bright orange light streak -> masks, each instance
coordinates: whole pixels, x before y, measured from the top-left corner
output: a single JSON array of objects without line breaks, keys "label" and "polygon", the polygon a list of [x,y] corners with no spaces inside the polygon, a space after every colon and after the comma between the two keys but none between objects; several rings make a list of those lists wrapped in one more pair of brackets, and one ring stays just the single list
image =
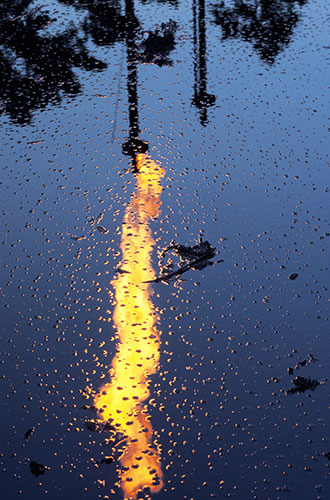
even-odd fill
[{"label": "bright orange light streak", "polygon": [[126,447],[120,459],[123,469],[121,473],[121,485],[126,498],[135,499],[139,490],[149,486],[151,492],[159,492],[163,485],[159,451],[152,446],[152,428],[147,408],[143,403],[151,395],[148,388],[150,375],[156,373],[160,354],[159,350],[160,340],[155,324],[157,319],[150,296],[151,292],[150,285],[142,282],[154,279],[155,275],[151,263],[151,255],[155,243],[149,227],[149,220],[158,216],[160,206],[161,180],[164,174],[163,169],[146,155],[140,153],[137,157],[137,187],[126,210],[122,226],[121,248],[122,252],[121,272],[113,282],[115,292],[116,304],[113,317],[115,326],[120,340],[111,370],[111,382],[104,385],[95,399],[94,404],[100,411],[99,416],[105,421],[110,420],[117,431],[125,436]]}]

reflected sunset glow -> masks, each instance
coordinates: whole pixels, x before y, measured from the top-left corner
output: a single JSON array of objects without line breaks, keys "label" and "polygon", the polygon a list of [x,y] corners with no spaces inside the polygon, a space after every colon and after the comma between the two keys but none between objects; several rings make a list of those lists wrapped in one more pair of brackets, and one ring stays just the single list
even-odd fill
[{"label": "reflected sunset glow", "polygon": [[144,403],[149,397],[149,376],[156,373],[160,354],[159,350],[160,340],[155,324],[157,319],[151,299],[151,286],[144,281],[152,280],[155,276],[151,263],[151,255],[155,243],[149,227],[149,221],[158,216],[160,206],[161,182],[165,170],[143,153],[136,156],[138,173],[136,190],[126,210],[122,226],[122,236],[121,240],[122,262],[118,275],[113,281],[116,303],[113,318],[119,341],[110,373],[111,381],[102,386],[99,393],[95,398],[94,404],[99,410],[99,415],[102,420],[110,422],[119,435],[123,435],[126,442],[125,448],[120,458],[122,468],[120,480],[126,498],[135,499],[139,490],[148,487],[152,493],[160,491],[163,485],[159,451],[153,446],[153,432],[147,407]]}]

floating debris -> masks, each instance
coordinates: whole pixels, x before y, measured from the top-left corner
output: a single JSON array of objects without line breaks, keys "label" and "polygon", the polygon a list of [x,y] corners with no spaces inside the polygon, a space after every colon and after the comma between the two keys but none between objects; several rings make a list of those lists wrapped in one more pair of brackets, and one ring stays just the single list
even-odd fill
[{"label": "floating debris", "polygon": [[146,281],[143,283],[155,283],[163,281],[166,281],[179,276],[190,269],[198,269],[200,270],[209,265],[214,264],[209,260],[214,257],[216,249],[207,241],[200,240],[200,243],[193,246],[186,246],[179,244],[169,246],[164,250],[163,255],[169,250],[173,250],[184,260],[188,261],[188,263],[171,272],[169,272],[153,280]]},{"label": "floating debris", "polygon": [[39,464],[35,461],[31,461],[30,464],[30,472],[37,477],[40,475],[43,475],[45,472],[46,468],[43,464]]},{"label": "floating debris", "polygon": [[83,404],[82,409],[88,410],[95,413],[98,411],[96,407],[92,405],[84,405]]},{"label": "floating debris", "polygon": [[289,280],[295,280],[299,275],[297,273],[293,273],[289,276]]},{"label": "floating debris", "polygon": [[84,422],[85,427],[90,431],[95,432],[101,432],[105,430],[112,430],[112,425],[109,421],[103,422],[96,421],[90,420],[88,420]]},{"label": "floating debris", "polygon": [[35,427],[29,429],[25,432],[24,437],[25,438],[23,439],[28,440],[34,432],[35,431]]},{"label": "floating debris", "polygon": [[86,236],[71,236],[71,240],[72,239],[76,241],[80,241],[86,239]]},{"label": "floating debris", "polygon": [[308,358],[297,362],[294,367],[288,367],[287,370],[290,375],[292,375],[294,374],[294,370],[298,370],[299,368],[304,367],[313,362],[318,361],[318,360],[312,353],[308,353]]},{"label": "floating debris", "polygon": [[84,424],[86,428],[90,431],[97,432],[100,430],[100,426],[98,422],[90,421],[85,421]]},{"label": "floating debris", "polygon": [[107,456],[109,457],[106,457],[100,460],[100,463],[103,464],[109,464],[113,463],[115,459],[111,456]]},{"label": "floating debris", "polygon": [[97,226],[97,228],[101,233],[106,234],[110,231],[109,230],[102,226]]},{"label": "floating debris", "polygon": [[[42,144],[46,142],[45,140],[38,140],[34,141],[28,141],[27,144],[29,145],[33,145]],[[18,16],[21,17],[23,16]],[[18,19],[17,17],[16,19]]]},{"label": "floating debris", "polygon": [[295,367],[297,370],[300,367],[306,366],[307,364],[307,360],[302,360],[304,361],[298,361]]},{"label": "floating debris", "polygon": [[315,390],[315,389],[320,383],[315,379],[311,379],[310,377],[306,378],[305,377],[297,376],[293,381],[293,383],[295,387],[291,388],[286,392],[289,394],[293,394],[297,392],[304,392],[307,390]]},{"label": "floating debris", "polygon": [[[99,224],[103,218],[103,213],[99,213],[99,214],[96,218],[92,217],[91,218],[87,220],[87,223],[91,225],[92,227],[95,224]],[[103,229],[105,229],[104,227]]]},{"label": "floating debris", "polygon": [[130,271],[125,270],[120,268],[117,268],[116,271],[117,273],[122,274],[130,274]]},{"label": "floating debris", "polygon": [[201,238],[199,243],[193,246],[187,246],[180,244],[171,245],[164,250],[163,255],[165,255],[169,250],[173,250],[183,259],[191,261],[195,260],[200,257],[203,257],[210,253],[215,253],[215,248],[207,240],[203,241]]},{"label": "floating debris", "polygon": [[96,223],[99,224],[103,218],[103,213],[100,213],[96,219]]}]

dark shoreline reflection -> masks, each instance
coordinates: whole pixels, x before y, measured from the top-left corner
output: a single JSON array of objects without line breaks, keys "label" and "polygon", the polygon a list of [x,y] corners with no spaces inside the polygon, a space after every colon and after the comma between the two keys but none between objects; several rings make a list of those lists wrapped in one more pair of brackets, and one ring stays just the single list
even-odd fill
[{"label": "dark shoreline reflection", "polygon": [[278,54],[286,48],[290,42],[294,29],[300,18],[298,10],[298,6],[303,6],[308,0],[257,0],[254,2],[243,0],[234,0],[234,2],[223,1],[213,4],[213,22],[222,28],[222,40],[227,40],[230,38],[241,38],[246,41],[249,41],[262,60],[269,64],[273,64]]}]

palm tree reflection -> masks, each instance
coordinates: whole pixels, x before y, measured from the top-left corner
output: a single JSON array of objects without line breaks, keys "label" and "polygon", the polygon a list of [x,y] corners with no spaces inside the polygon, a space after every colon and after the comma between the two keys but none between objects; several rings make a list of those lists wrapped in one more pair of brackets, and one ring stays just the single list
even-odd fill
[{"label": "palm tree reflection", "polygon": [[194,52],[194,96],[191,102],[199,109],[201,125],[205,126],[208,122],[207,115],[207,108],[215,104],[216,98],[215,96],[207,92],[207,79],[206,36],[205,7],[205,0],[193,0],[193,30]]},{"label": "palm tree reflection", "polygon": [[273,64],[278,54],[289,44],[293,34],[294,29],[299,20],[299,6],[303,6],[308,0],[255,0],[253,3],[248,0],[235,0],[232,2],[222,0],[213,5],[213,9],[214,23],[220,26],[222,30],[223,41],[229,38],[239,37],[246,41],[249,41],[262,60],[269,64]]}]

